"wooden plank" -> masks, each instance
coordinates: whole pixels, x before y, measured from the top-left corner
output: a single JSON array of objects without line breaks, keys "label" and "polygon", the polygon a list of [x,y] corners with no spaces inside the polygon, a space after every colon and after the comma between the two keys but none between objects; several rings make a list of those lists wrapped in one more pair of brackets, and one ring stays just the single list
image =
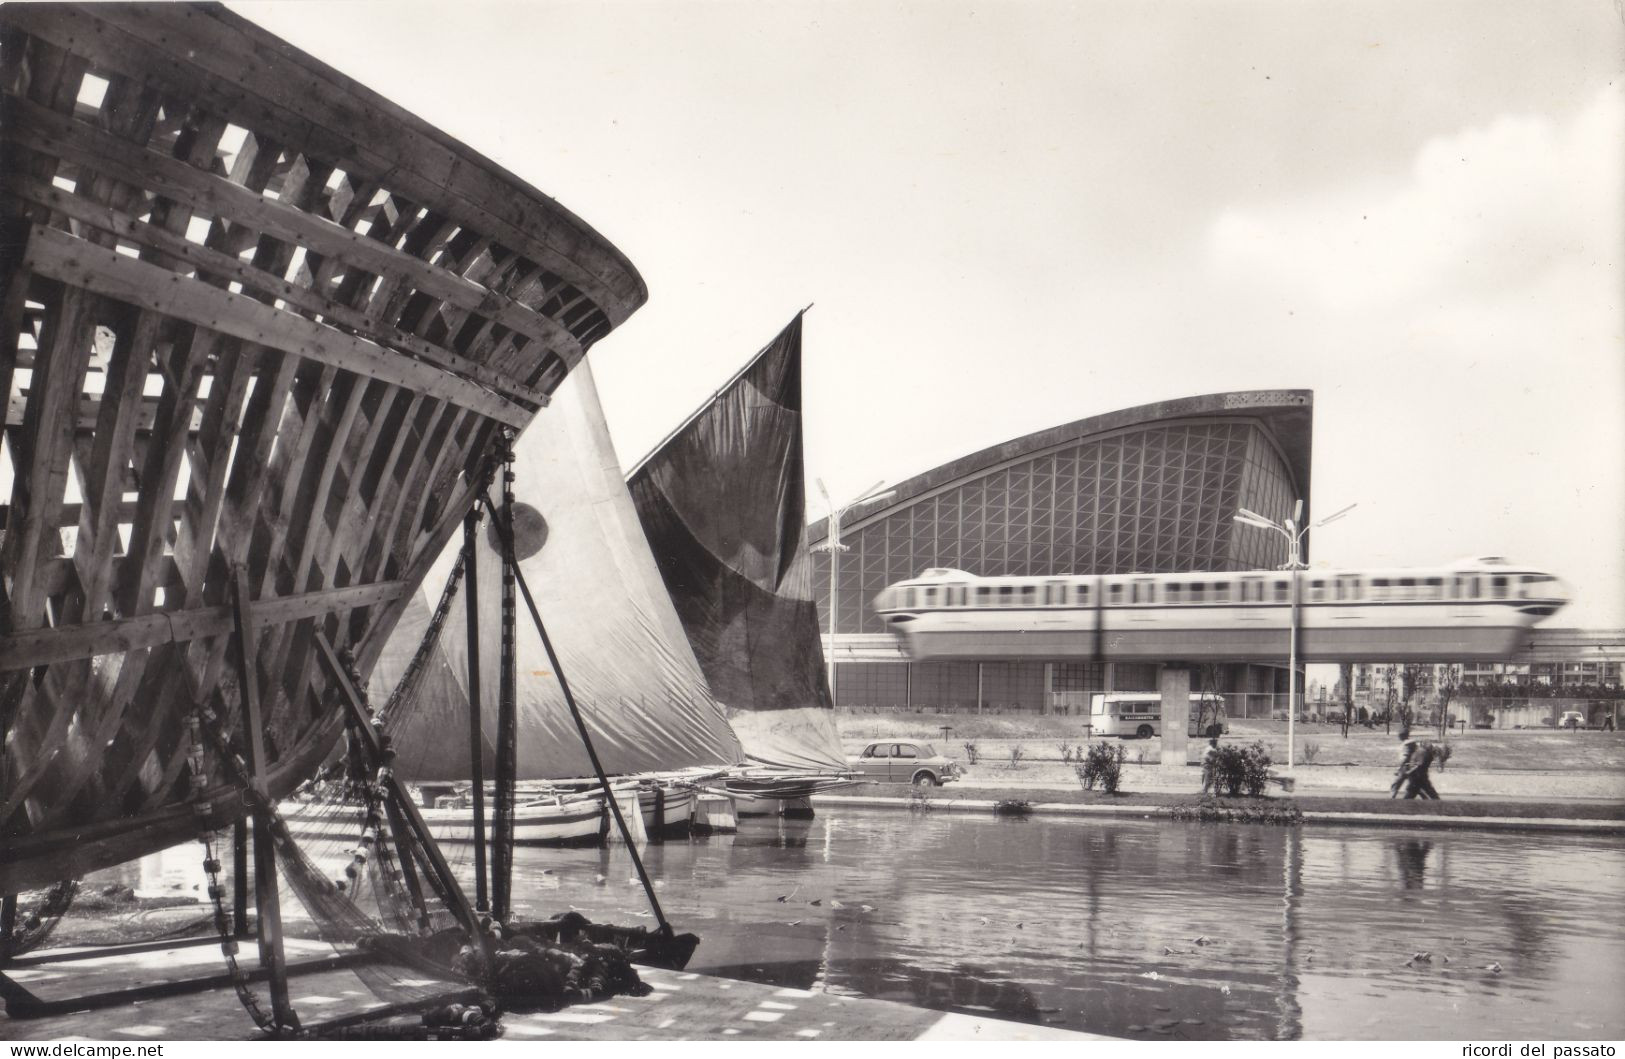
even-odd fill
[{"label": "wooden plank", "polygon": [[12,512],[21,519],[8,529],[0,557],[0,566],[12,573],[9,624],[1,626],[12,630],[36,627],[45,621],[42,595],[37,592],[37,575],[43,560],[49,557],[47,534],[61,544],[56,528],[65,488],[74,431],[73,403],[82,388],[93,322],[88,313],[89,298],[80,290],[71,287],[54,292],[47,309],[47,325],[42,348],[48,351],[37,364],[23,432],[12,439],[18,448],[19,465],[26,470],[13,481]]},{"label": "wooden plank", "polygon": [[221,344],[218,350],[210,395],[205,407],[200,438],[215,440],[214,446],[190,445],[185,452],[191,467],[187,483],[186,512],[172,550],[186,591],[186,607],[196,607],[203,602],[204,583],[225,488],[225,481],[232,452],[236,424],[240,422],[255,364],[255,348],[233,339]]},{"label": "wooden plank", "polygon": [[[221,635],[231,630],[230,608],[220,605],[26,631],[0,636],[0,672],[49,665],[106,654]],[[255,601],[255,618],[263,625],[281,624],[325,613],[374,606],[400,597],[409,589],[405,581],[389,581]]]},{"label": "wooden plank", "polygon": [[[327,528],[326,513],[332,486],[358,420],[363,414],[363,405],[366,392],[373,384],[356,376],[347,380],[349,390],[331,434],[322,442],[326,456],[305,508],[309,514],[302,527],[304,536],[299,541],[290,541],[290,547],[298,547],[298,556],[293,566],[292,585],[296,590],[309,588],[311,570]],[[330,402],[327,411],[331,412],[336,403]]]},{"label": "wooden plank", "polygon": [[162,9],[70,8],[54,17],[7,11],[8,18],[30,32],[91,57],[101,67],[164,82],[188,98],[207,99],[246,128],[267,128],[299,150],[328,158],[346,171],[384,179],[421,202],[433,204],[465,225],[490,234],[578,283],[604,289],[605,312],[618,324],[647,298],[642,280],[626,257],[573,214],[499,166],[390,101],[224,9],[204,9],[184,18]]},{"label": "wooden plank", "polygon": [[310,313],[376,337],[389,346],[396,347],[522,401],[540,406],[549,402],[549,396],[501,372],[422,339],[378,317],[335,301],[304,285],[295,284],[274,273],[250,265],[231,255],[196,243],[109,208],[90,203],[55,186],[32,180],[20,173],[0,173],[0,188],[25,201],[42,204],[66,216],[161,252],[174,262],[185,262],[203,273],[233,281]]},{"label": "wooden plank", "polygon": [[421,466],[416,455],[431,442],[444,416],[456,413],[453,406],[442,404],[435,406],[420,404],[403,424],[381,479],[388,488],[378,490],[373,508],[374,518],[369,539],[359,565],[358,578],[364,581],[376,579],[389,560],[395,526],[403,504],[423,502],[424,494],[409,495],[408,488],[414,468]]},{"label": "wooden plank", "polygon": [[[200,387],[210,356],[219,343],[216,333],[185,328],[172,336],[173,346],[165,372],[166,377],[154,421],[154,440],[142,464],[143,486],[135,505],[137,505],[126,553],[133,561],[128,563],[121,583],[120,611],[128,616],[146,612],[151,607],[159,567],[164,559],[164,546],[175,532],[177,514],[184,519],[187,509],[186,501],[173,501],[188,436],[201,427],[202,415],[197,410]],[[192,427],[195,411],[198,415],[199,428]]]},{"label": "wooden plank", "polygon": [[435,365],[413,360],[368,341],[241,295],[199,284],[176,273],[35,225],[23,265],[38,274],[61,282],[287,353],[316,360],[458,404],[520,429],[529,422],[531,412]]},{"label": "wooden plank", "polygon": [[[104,401],[98,394],[80,394],[74,428],[79,431],[95,431]],[[150,432],[157,417],[160,398],[156,397],[142,397],[130,404],[133,415],[133,427],[135,434]],[[5,425],[13,428],[23,426],[27,400],[27,389],[19,393],[13,389],[7,403]],[[194,433],[198,428],[198,418],[194,416],[188,429]]]},{"label": "wooden plank", "polygon": [[103,400],[100,404],[91,456],[84,466],[83,509],[74,548],[74,561],[80,572],[83,594],[82,611],[65,611],[58,621],[72,625],[84,615],[98,616],[113,587],[112,559],[119,546],[118,522],[139,412],[160,320],[150,314],[140,313],[119,328],[109,362]]},{"label": "wooden plank", "polygon": [[108,136],[92,127],[16,97],[7,97],[8,117],[26,140],[78,165],[142,174],[143,182],[159,194],[188,203],[192,209],[243,224],[371,272],[394,276],[411,287],[500,321],[506,326],[548,345],[574,364],[585,352],[580,343],[557,321],[509,298],[354,231],[168,157]]}]

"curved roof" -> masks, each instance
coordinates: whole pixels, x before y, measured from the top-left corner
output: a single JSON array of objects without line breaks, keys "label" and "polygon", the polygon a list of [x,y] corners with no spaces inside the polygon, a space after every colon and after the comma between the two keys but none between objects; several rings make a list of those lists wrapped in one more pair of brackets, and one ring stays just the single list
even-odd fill
[{"label": "curved roof", "polygon": [[[960,457],[893,486],[891,495],[882,504],[858,505],[843,523],[843,534],[917,497],[1009,462],[1055,447],[1120,430],[1183,419],[1224,417],[1257,419],[1275,443],[1288,468],[1299,496],[1310,497],[1313,390],[1278,389],[1223,392],[1156,402],[1094,416],[1039,431]],[[820,519],[809,526],[809,542],[819,542],[827,536],[827,519]]]}]

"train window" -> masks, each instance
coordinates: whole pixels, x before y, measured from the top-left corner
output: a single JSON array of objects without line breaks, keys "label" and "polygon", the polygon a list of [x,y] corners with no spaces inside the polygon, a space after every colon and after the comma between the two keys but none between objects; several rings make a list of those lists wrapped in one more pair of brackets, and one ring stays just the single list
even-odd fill
[{"label": "train window", "polygon": [[1505,576],[1495,576],[1491,579],[1493,599],[1506,599],[1508,594],[1507,590],[1508,580]]},{"label": "train window", "polygon": [[1091,598],[1091,588],[1087,581],[1073,584],[1074,602],[1080,605],[1087,605]]},{"label": "train window", "polygon": [[1481,594],[1481,587],[1480,578],[1476,575],[1466,578],[1467,597],[1477,599]]},{"label": "train window", "polygon": [[1177,605],[1183,602],[1183,592],[1184,586],[1176,583],[1172,583],[1165,586],[1164,591],[1164,602],[1170,605]]},{"label": "train window", "polygon": [[1243,602],[1263,602],[1263,586],[1261,578],[1243,578],[1241,585]]},{"label": "train window", "polygon": [[1415,590],[1416,582],[1415,578],[1400,578],[1398,582],[1399,589],[1398,598],[1408,600],[1415,598],[1416,594]]},{"label": "train window", "polygon": [[977,606],[982,607],[991,605],[992,599],[992,590],[990,586],[977,586],[975,590],[975,597]]},{"label": "train window", "polygon": [[1156,601],[1155,583],[1148,579],[1137,579],[1132,586],[1132,603],[1152,603]]},{"label": "train window", "polygon": [[1317,579],[1310,580],[1309,600],[1315,602],[1324,602],[1327,598],[1327,585],[1325,579]]},{"label": "train window", "polygon": [[1007,585],[999,586],[998,593],[998,606],[1010,606],[1014,600],[1014,590],[1012,586]]},{"label": "train window", "polygon": [[1273,600],[1277,603],[1286,603],[1291,601],[1290,587],[1290,583],[1288,579],[1275,579],[1273,583]]},{"label": "train window", "polygon": [[1336,579],[1336,598],[1340,601],[1357,599],[1358,595],[1358,589],[1357,578],[1350,576],[1341,576]]},{"label": "train window", "polygon": [[1026,585],[1020,587],[1020,605],[1029,607],[1036,605],[1036,586],[1030,585]]},{"label": "train window", "polygon": [[903,590],[903,609],[912,610],[916,608],[916,590],[913,586]]},{"label": "train window", "polygon": [[937,589],[934,587],[928,587],[923,590],[923,605],[928,608],[934,608],[937,604]]},{"label": "train window", "polygon": [[1202,604],[1206,602],[1206,587],[1205,583],[1197,582],[1189,585],[1189,602],[1193,604]]},{"label": "train window", "polygon": [[1212,590],[1212,602],[1217,603],[1229,603],[1231,595],[1231,585],[1227,582],[1213,583]]},{"label": "train window", "polygon": [[1371,583],[1372,588],[1370,595],[1373,600],[1380,602],[1386,602],[1390,599],[1389,580],[1385,578],[1374,578]]},{"label": "train window", "polygon": [[967,594],[966,586],[960,585],[950,587],[949,593],[950,595],[949,605],[954,606],[963,606],[966,604]]},{"label": "train window", "polygon": [[1443,598],[1443,583],[1441,578],[1428,578],[1423,581],[1424,589],[1422,593],[1422,598],[1432,600],[1438,600]]},{"label": "train window", "polygon": [[1123,591],[1123,586],[1119,583],[1112,583],[1107,586],[1107,605],[1112,606],[1120,606],[1122,603]]}]

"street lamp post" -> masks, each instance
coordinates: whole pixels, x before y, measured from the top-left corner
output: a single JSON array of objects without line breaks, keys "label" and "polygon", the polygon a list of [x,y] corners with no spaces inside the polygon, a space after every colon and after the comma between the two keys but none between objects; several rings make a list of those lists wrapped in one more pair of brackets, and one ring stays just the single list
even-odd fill
[{"label": "street lamp post", "polygon": [[867,502],[891,496],[894,491],[878,492],[885,484],[884,480],[878,481],[858,496],[839,508],[835,507],[821,478],[816,483],[828,510],[828,532],[825,543],[816,547],[816,551],[828,551],[830,558],[829,645],[827,653],[828,681],[832,706],[835,706],[836,680],[835,642],[838,607],[838,555],[850,549],[840,541],[841,518],[854,507]]},{"label": "street lamp post", "polygon": [[1284,568],[1291,570],[1289,656],[1288,751],[1287,768],[1292,769],[1295,763],[1295,717],[1297,644],[1299,621],[1299,586],[1298,571],[1305,567],[1301,557],[1301,543],[1309,529],[1323,526],[1342,517],[1357,505],[1352,504],[1310,526],[1302,524],[1303,501],[1295,502],[1293,517],[1287,519],[1283,525],[1242,507],[1234,517],[1234,521],[1260,528],[1271,529],[1282,534],[1289,543],[1289,558]]}]

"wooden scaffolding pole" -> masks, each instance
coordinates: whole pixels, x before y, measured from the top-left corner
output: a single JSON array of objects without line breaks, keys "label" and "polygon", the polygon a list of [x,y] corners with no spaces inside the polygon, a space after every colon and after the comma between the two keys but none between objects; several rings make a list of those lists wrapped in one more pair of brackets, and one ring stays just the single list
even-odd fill
[{"label": "wooden scaffolding pole", "polygon": [[237,661],[240,702],[240,717],[248,767],[247,781],[253,791],[253,846],[257,934],[261,967],[267,971],[274,1019],[279,1027],[297,1027],[298,1023],[290,1001],[280,912],[277,870],[269,812],[270,798],[264,782],[267,766],[256,663],[255,637],[246,569],[238,565],[234,572],[233,612],[238,643]]},{"label": "wooden scaffolding pole", "polygon": [[477,555],[477,537],[482,514],[475,504],[464,519],[464,578],[467,655],[467,682],[469,706],[469,745],[474,842],[475,888],[475,909],[484,914],[490,910],[487,885],[486,832],[482,735],[481,653],[478,627],[479,609]]},{"label": "wooden scaffolding pole", "polygon": [[513,828],[513,796],[517,770],[516,753],[517,723],[516,709],[515,574],[516,562],[511,544],[514,475],[512,435],[505,431],[501,437],[497,456],[502,465],[502,511],[493,517],[500,520],[505,530],[501,572],[501,656],[495,769],[491,871],[492,914],[500,922],[507,922],[511,911]]}]

